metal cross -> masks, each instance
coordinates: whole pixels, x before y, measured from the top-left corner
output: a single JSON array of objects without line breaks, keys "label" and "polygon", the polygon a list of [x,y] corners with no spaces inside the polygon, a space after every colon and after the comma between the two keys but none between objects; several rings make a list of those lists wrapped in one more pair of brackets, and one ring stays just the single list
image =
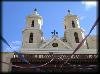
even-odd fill
[{"label": "metal cross", "polygon": [[58,34],[59,33],[55,31],[55,28],[53,32],[50,32],[54,35]]},{"label": "metal cross", "polygon": [[34,10],[35,11],[37,11],[36,7]]},{"label": "metal cross", "polygon": [[70,14],[70,10],[68,10],[69,15]]}]

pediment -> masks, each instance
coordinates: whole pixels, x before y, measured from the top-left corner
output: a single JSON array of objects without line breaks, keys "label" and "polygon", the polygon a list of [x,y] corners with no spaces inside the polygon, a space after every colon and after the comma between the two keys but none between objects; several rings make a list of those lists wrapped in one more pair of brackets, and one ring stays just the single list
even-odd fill
[{"label": "pediment", "polygon": [[58,49],[60,48],[65,49],[71,49],[70,45],[69,47],[67,43],[65,44],[62,40],[61,42],[60,38],[56,37],[51,38],[53,39],[49,39],[51,40],[47,42],[40,47],[41,48],[45,48],[49,49],[47,48]]}]

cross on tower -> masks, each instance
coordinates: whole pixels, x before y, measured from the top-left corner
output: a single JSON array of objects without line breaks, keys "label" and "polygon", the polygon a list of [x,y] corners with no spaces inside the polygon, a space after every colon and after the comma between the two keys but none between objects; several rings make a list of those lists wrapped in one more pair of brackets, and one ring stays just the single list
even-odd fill
[{"label": "cross on tower", "polygon": [[69,15],[70,14],[70,10],[68,10]]},{"label": "cross on tower", "polygon": [[55,31],[55,28],[53,32],[51,32],[54,36],[59,33]]},{"label": "cross on tower", "polygon": [[33,13],[37,14],[37,10],[38,9],[34,8],[34,12]]},{"label": "cross on tower", "polygon": [[35,11],[37,11],[36,7],[34,10]]}]

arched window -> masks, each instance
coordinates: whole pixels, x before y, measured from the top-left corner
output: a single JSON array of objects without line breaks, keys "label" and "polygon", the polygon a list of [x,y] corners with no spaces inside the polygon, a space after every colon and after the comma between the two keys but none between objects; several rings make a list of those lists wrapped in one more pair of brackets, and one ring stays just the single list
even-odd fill
[{"label": "arched window", "polygon": [[66,30],[66,25],[65,28]]},{"label": "arched window", "polygon": [[31,27],[34,27],[34,19],[31,24]]},{"label": "arched window", "polygon": [[33,43],[33,33],[30,33],[29,42],[29,43]]},{"label": "arched window", "polygon": [[73,20],[72,23],[72,27],[75,28],[75,24]]},{"label": "arched window", "polygon": [[79,43],[78,33],[76,32],[75,31],[74,35],[76,43]]}]

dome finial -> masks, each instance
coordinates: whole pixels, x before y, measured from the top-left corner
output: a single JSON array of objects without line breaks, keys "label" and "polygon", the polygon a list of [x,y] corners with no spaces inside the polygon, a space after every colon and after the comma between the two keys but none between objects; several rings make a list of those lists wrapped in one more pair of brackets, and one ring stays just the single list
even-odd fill
[{"label": "dome finial", "polygon": [[33,14],[38,14],[37,11],[37,10],[38,9],[34,8]]},{"label": "dome finial", "polygon": [[68,10],[69,15],[70,14],[70,10]]},{"label": "dome finial", "polygon": [[37,11],[36,7],[34,10],[35,11]]}]

